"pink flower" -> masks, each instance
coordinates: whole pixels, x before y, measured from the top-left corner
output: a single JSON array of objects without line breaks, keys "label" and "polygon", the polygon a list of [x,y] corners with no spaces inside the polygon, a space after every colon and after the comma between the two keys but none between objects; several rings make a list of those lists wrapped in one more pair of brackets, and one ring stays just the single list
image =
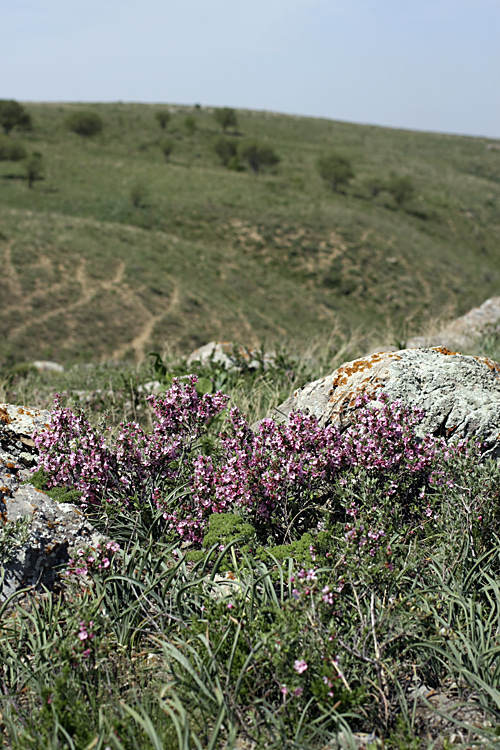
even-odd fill
[{"label": "pink flower", "polygon": [[306,661],[302,660],[295,660],[294,664],[294,668],[300,675],[308,669],[308,665]]}]

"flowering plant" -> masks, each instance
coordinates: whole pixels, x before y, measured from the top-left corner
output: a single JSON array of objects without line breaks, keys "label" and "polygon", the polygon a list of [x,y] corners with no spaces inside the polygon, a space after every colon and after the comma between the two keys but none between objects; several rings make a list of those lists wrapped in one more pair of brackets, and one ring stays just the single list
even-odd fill
[{"label": "flowering plant", "polygon": [[40,455],[38,468],[42,468],[49,474],[49,486],[72,485],[82,492],[82,504],[108,503],[113,505],[130,504],[134,499],[156,502],[161,489],[180,480],[184,473],[188,473],[190,456],[209,422],[225,408],[228,398],[220,393],[199,396],[196,390],[197,376],[191,376],[185,387],[175,378],[170,390],[161,396],[150,396],[147,400],[156,418],[152,432],[148,433],[136,422],[120,423],[115,439],[108,434],[108,439],[92,427],[81,411],[74,413],[71,409],[61,406],[59,398],[55,397],[49,429],[33,436]]},{"label": "flowering plant", "polygon": [[[163,395],[147,398],[156,419],[149,434],[135,422],[121,423],[116,437],[106,436],[93,429],[83,415],[62,407],[57,397],[49,429],[34,437],[41,456],[39,466],[49,473],[51,484],[74,485],[82,494],[82,502],[118,506],[136,503],[141,507],[155,507],[161,511],[167,532],[200,545],[212,514],[237,512],[253,525],[261,542],[290,543],[306,531],[321,529],[341,521],[346,545],[375,557],[382,545],[389,556],[388,528],[401,522],[419,525],[430,523],[435,515],[427,496],[433,487],[451,481],[446,472],[447,459],[466,449],[462,443],[449,448],[442,438],[417,438],[414,429],[423,415],[382,398],[371,404],[366,396],[358,398],[353,424],[343,432],[333,423],[322,428],[314,417],[294,412],[283,425],[265,418],[254,431],[239,409],[230,409],[216,452],[206,456],[200,448],[209,423],[225,409],[229,398],[221,393],[199,395],[196,390],[197,377],[192,375],[184,386],[175,377],[170,389]],[[184,486],[185,492],[171,491]],[[374,497],[367,498],[367,487]],[[355,489],[363,486],[364,495]]]}]

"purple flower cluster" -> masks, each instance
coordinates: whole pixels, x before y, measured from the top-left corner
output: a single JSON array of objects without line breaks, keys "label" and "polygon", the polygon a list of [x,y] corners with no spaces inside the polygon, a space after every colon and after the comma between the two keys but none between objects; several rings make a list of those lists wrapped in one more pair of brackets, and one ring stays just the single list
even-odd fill
[{"label": "purple flower cluster", "polygon": [[99,542],[94,548],[78,549],[75,557],[69,560],[66,575],[70,576],[73,574],[84,577],[96,570],[108,570],[112,566],[114,555],[119,551],[120,545],[116,542],[111,540],[106,542],[102,547]]},{"label": "purple flower cluster", "polygon": [[[291,414],[286,424],[278,424],[270,419],[263,420],[254,433],[237,408],[230,411],[227,422],[228,430],[221,437],[222,454],[215,460],[209,456],[201,456],[194,462],[193,511],[181,520],[178,511],[169,517],[170,526],[189,539],[198,540],[210,514],[237,509],[249,513],[257,529],[260,524],[278,530],[278,536],[284,539],[293,522],[301,515],[327,485],[331,485],[335,477],[346,483],[351,472],[360,468],[380,478],[391,478],[386,487],[387,497],[394,495],[405,482],[412,486],[436,480],[438,463],[462,447],[450,448],[442,439],[429,436],[420,441],[415,434],[415,428],[422,416],[421,412],[403,408],[399,402],[390,403],[383,398],[374,405],[366,396],[357,400],[358,411],[352,425],[343,433],[334,425],[320,427],[314,417],[296,413]],[[364,545],[368,541],[372,543],[370,549],[375,552],[384,533],[383,527],[368,527],[359,537]],[[360,508],[355,502],[346,512],[355,518]],[[359,536],[352,524],[346,530],[347,534]]]},{"label": "purple flower cluster", "polygon": [[276,523],[276,511],[280,513],[279,526],[286,528],[300,509],[300,502],[308,491],[313,489],[322,479],[332,475],[340,465],[341,455],[340,432],[334,427],[320,428],[315,418],[298,413],[292,414],[287,424],[279,425],[269,418],[261,422],[257,432],[252,431],[244,416],[235,408],[228,415],[226,432],[221,435],[221,457],[200,456],[195,460],[192,497],[192,512],[181,520],[178,512],[168,516],[169,524],[186,538],[196,541],[200,540],[210,514],[238,509],[248,511],[256,525]]},{"label": "purple flower cluster", "polygon": [[[79,624],[79,629],[77,635],[80,642],[81,656],[84,658],[88,658],[91,653],[90,641],[94,639],[95,635],[92,630],[94,624],[92,620],[87,623],[83,620]],[[76,655],[75,650],[72,652]],[[77,648],[78,651],[78,645]]]},{"label": "purple flower cluster", "polygon": [[49,428],[33,437],[40,456],[38,468],[43,468],[49,475],[50,486],[63,485],[76,487],[82,494],[82,504],[101,502],[121,504],[134,498],[144,501],[147,496],[154,501],[158,495],[158,488],[177,481],[185,468],[185,459],[189,457],[196,443],[203,433],[208,422],[226,407],[228,398],[221,393],[199,396],[196,390],[197,376],[191,376],[185,387],[175,378],[170,390],[161,396],[149,396],[148,401],[156,418],[152,432],[146,433],[136,422],[120,423],[116,438],[106,437],[93,428],[81,412],[76,414],[68,408],[60,406],[59,397],[55,397]]},{"label": "purple flower cluster", "polygon": [[[298,519],[312,521],[318,501],[336,480],[347,489],[359,470],[376,477],[388,501],[397,493],[399,497],[414,495],[418,487],[423,520],[428,520],[433,512],[425,498],[425,486],[449,481],[443,466],[452,454],[463,449],[462,444],[451,448],[441,439],[428,436],[421,440],[416,437],[415,429],[423,413],[403,408],[399,402],[390,403],[383,397],[372,404],[367,397],[358,398],[356,415],[350,427],[343,432],[334,425],[320,427],[315,417],[293,412],[284,425],[265,418],[254,432],[238,409],[232,409],[227,416],[225,429],[220,435],[220,448],[215,455],[203,455],[197,448],[209,422],[226,408],[228,398],[221,393],[199,396],[196,390],[197,377],[192,375],[184,386],[175,378],[171,388],[162,396],[150,396],[148,400],[156,419],[151,432],[147,433],[135,422],[121,424],[116,437],[107,439],[91,427],[83,415],[62,407],[57,397],[49,429],[34,438],[40,453],[40,466],[46,470],[53,485],[72,485],[82,492],[84,503],[120,503],[149,501],[162,511],[167,528],[185,540],[200,543],[213,513],[238,512],[250,519],[258,531],[277,540],[291,541],[291,531]],[[345,528],[345,541],[376,553],[383,541],[386,532],[374,507],[373,518],[363,524],[357,499],[352,496],[344,510],[350,521]],[[186,485],[186,493],[174,503],[167,499],[166,489]]]}]

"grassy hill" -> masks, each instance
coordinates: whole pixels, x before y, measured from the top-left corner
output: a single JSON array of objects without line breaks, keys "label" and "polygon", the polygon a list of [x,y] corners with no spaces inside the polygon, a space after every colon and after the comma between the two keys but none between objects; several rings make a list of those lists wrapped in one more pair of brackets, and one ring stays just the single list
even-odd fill
[{"label": "grassy hill", "polygon": [[[29,189],[22,162],[0,162],[0,259],[3,275],[0,315],[0,362],[48,358],[66,362],[78,360],[142,359],[149,350],[167,346],[185,352],[215,337],[256,345],[285,338],[301,342],[339,330],[376,331],[402,341],[435,316],[458,315],[498,291],[500,284],[500,154],[497,143],[484,139],[402,131],[323,120],[238,110],[238,133],[227,136],[240,146],[254,140],[272,147],[282,159],[277,166],[257,174],[224,168],[212,147],[221,132],[210,109],[173,106],[166,132],[162,132],[154,115],[161,107],[141,104],[32,104],[25,105],[35,123],[32,133],[13,133],[10,137],[43,155],[46,177]],[[316,159],[335,150],[350,159],[356,176],[342,192],[332,193],[317,174]],[[103,133],[85,141],[64,127],[68,113],[91,108],[103,119]],[[386,190],[372,198],[369,181],[388,179],[393,174],[410,177],[416,192],[400,208]],[[161,155],[160,142],[167,136],[175,143],[169,162]],[[195,120],[193,133],[185,126],[188,115]]]}]

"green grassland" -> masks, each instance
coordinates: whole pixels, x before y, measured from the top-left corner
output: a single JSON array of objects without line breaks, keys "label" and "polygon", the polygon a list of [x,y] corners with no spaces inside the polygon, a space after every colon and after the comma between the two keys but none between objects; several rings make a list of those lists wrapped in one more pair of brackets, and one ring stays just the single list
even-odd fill
[{"label": "green grassland", "polygon": [[[216,337],[254,345],[288,339],[304,343],[337,330],[390,332],[387,344],[400,342],[437,316],[457,316],[497,292],[500,282],[500,153],[485,139],[403,131],[317,119],[238,110],[238,132],[227,136],[241,145],[253,140],[272,147],[282,160],[276,167],[256,173],[223,168],[212,146],[220,130],[209,108],[170,106],[171,118],[164,133],[154,117],[160,106],[137,104],[31,104],[26,105],[35,126],[31,133],[12,133],[10,137],[43,155],[46,176],[29,190],[22,162],[0,162],[0,256],[3,278],[0,312],[0,362],[50,358],[63,362],[114,359],[142,360],[149,350],[168,347],[185,352]],[[314,165],[319,157],[334,151],[350,158],[356,176],[343,192],[333,193],[321,180]],[[372,178],[388,179],[392,173],[410,177],[416,189],[412,199],[398,208],[387,191],[371,199],[367,183]],[[103,118],[103,133],[85,141],[65,128],[65,118],[73,111],[91,108]],[[159,144],[166,135],[175,142],[169,163],[163,157]],[[183,122],[188,114],[195,118],[196,128],[190,135]]]}]

